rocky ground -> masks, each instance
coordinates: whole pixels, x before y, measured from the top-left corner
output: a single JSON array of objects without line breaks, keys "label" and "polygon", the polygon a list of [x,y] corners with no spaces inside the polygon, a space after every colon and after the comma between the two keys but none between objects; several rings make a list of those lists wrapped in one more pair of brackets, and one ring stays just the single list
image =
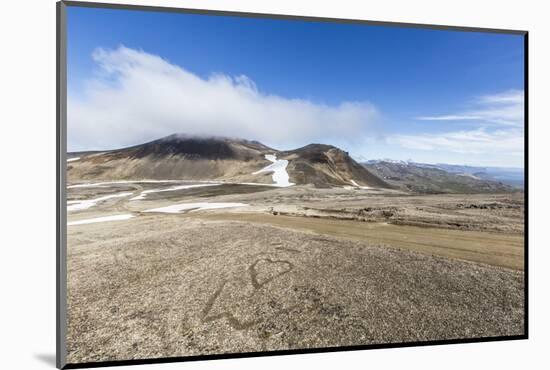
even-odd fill
[{"label": "rocky ground", "polygon": [[[129,201],[130,197],[110,198],[86,209],[69,212],[69,223],[110,215],[131,214],[133,219],[68,226],[68,363],[291,349],[524,334],[523,203],[522,193],[493,195],[433,195],[415,196],[391,190],[316,189],[301,187],[280,189],[242,185],[226,185],[147,194],[144,200]],[[159,184],[127,184],[69,189],[69,200],[90,199],[131,191],[133,197]],[[197,211],[175,214],[142,211],[175,203],[198,202],[241,202],[247,207]]]}]

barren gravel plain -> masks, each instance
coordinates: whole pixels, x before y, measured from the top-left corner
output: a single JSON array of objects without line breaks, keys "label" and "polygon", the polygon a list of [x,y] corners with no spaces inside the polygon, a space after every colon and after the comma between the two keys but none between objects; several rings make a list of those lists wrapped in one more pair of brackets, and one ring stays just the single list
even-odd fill
[{"label": "barren gravel plain", "polygon": [[358,189],[318,189],[306,186],[282,188],[245,184],[219,184],[189,187],[200,183],[123,182],[96,185],[88,184],[68,187],[68,363],[357,345],[512,335],[524,334],[524,229],[523,194],[413,195],[392,190]]}]

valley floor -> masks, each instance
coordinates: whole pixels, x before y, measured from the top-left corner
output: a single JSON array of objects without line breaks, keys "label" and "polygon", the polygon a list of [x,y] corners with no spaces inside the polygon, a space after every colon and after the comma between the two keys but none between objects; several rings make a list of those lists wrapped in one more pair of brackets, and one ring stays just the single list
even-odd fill
[{"label": "valley floor", "polygon": [[[277,188],[242,184],[188,187],[179,184],[125,183],[68,188],[70,205],[80,205],[68,213],[68,363],[340,346],[448,339],[520,335],[524,333],[523,198],[521,194],[475,195],[411,195],[397,192],[362,189],[317,189],[306,187]],[[179,210],[183,213],[167,213],[165,209]],[[179,186],[177,190],[158,191]]]}]

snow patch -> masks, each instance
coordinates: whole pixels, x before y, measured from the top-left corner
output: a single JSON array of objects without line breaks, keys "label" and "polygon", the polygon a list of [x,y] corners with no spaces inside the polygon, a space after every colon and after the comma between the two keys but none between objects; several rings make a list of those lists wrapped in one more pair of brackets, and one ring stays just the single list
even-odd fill
[{"label": "snow patch", "polygon": [[130,214],[123,214],[119,215],[107,216],[95,218],[75,221],[69,222],[66,224],[69,226],[79,225],[86,224],[103,222],[116,221],[126,220],[135,217],[134,215]]},{"label": "snow patch", "polygon": [[361,186],[358,184],[352,179],[350,182],[353,186],[344,186],[345,189],[353,189],[357,188],[362,189],[370,189],[370,187],[366,186]]},{"label": "snow patch", "polygon": [[215,203],[201,202],[199,203],[191,203],[177,204],[169,206],[152,209],[146,210],[142,212],[176,213],[180,213],[181,211],[200,210],[215,209],[226,208],[245,207],[249,204],[239,203]]},{"label": "snow patch", "polygon": [[98,187],[121,184],[148,183],[177,183],[184,182],[181,180],[122,180],[118,181],[102,182],[94,183],[90,183],[78,184],[67,186],[67,189],[75,188]]},{"label": "snow patch", "polygon": [[466,173],[460,173],[456,175],[459,176],[467,177],[477,180],[481,180],[481,178],[476,176],[472,174]]},{"label": "snow patch", "polygon": [[125,192],[121,193],[115,194],[101,197],[93,199],[68,201],[67,204],[68,204],[67,209],[69,211],[74,211],[87,209],[97,205],[97,203],[113,198],[124,197],[129,196],[133,194],[132,192]]},{"label": "snow patch", "polygon": [[71,162],[76,161],[80,159],[80,157],[73,157],[75,158],[71,158],[67,159],[67,162]]},{"label": "snow patch", "polygon": [[243,185],[258,186],[262,186],[275,187],[279,187],[279,185],[275,184],[256,183],[249,182],[242,182],[238,183],[226,183],[229,184]]},{"label": "snow patch", "polygon": [[273,163],[258,171],[254,172],[253,175],[265,172],[273,172],[272,178],[275,186],[282,187],[289,187],[295,184],[289,182],[289,176],[286,168],[288,164],[288,160],[277,160],[276,155],[266,154],[265,158]]}]

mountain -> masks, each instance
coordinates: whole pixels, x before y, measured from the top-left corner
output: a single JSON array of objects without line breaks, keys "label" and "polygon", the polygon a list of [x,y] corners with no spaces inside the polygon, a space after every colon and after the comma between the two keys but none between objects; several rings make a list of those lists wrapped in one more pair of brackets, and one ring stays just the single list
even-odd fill
[{"label": "mountain", "polygon": [[488,167],[464,166],[440,163],[435,165],[439,168],[451,173],[468,175],[472,175],[478,178],[486,180],[501,182],[505,184],[520,188],[524,188],[524,172],[523,168]]},{"label": "mountain", "polygon": [[174,134],[169,136],[143,144],[110,152],[108,156],[130,157],[136,159],[148,157],[164,158],[174,156],[181,156],[191,160],[229,160],[248,161],[253,160],[259,155],[275,151],[274,150],[258,142],[239,139],[220,138],[214,137],[206,138]]},{"label": "mountain", "polygon": [[[441,165],[436,165],[398,161],[376,160],[370,160],[361,164],[370,171],[369,172],[382,179],[394,187],[404,190],[420,193],[492,193],[517,191],[518,189],[512,186],[493,179],[489,179],[478,176],[474,173],[458,171],[458,166],[453,169],[458,172],[451,172],[442,168]],[[461,166],[460,170],[464,170],[464,166]]]},{"label": "mountain", "polygon": [[291,181],[298,183],[309,183],[314,184],[319,187],[328,186],[349,185],[355,183],[361,186],[366,186],[380,188],[387,188],[392,187],[387,183],[367,170],[360,164],[351,158],[348,153],[330,145],[318,144],[311,144],[295,150],[282,152],[282,158],[289,160],[288,170],[291,175]]},{"label": "mountain", "polygon": [[366,163],[389,162],[401,162],[404,164],[410,164],[419,167],[438,169],[443,170],[449,173],[472,177],[490,181],[498,182],[518,188],[522,189],[524,186],[524,168],[502,167],[485,167],[450,164],[441,163],[433,164],[419,163],[411,161],[406,162],[400,161],[383,160],[381,161],[369,161]]},{"label": "mountain", "polygon": [[300,185],[305,184],[312,184],[318,187],[349,186],[390,187],[387,183],[371,173],[364,167],[350,157],[348,153],[330,145],[312,144],[295,150],[285,151],[276,150],[256,141],[219,137],[197,137],[176,134],[135,146],[103,152],[68,153],[68,179],[72,182],[79,181],[149,179],[219,180],[233,182],[247,182],[273,184],[272,171],[259,171],[273,163],[265,155],[275,155],[279,167],[285,163],[290,182]]}]

